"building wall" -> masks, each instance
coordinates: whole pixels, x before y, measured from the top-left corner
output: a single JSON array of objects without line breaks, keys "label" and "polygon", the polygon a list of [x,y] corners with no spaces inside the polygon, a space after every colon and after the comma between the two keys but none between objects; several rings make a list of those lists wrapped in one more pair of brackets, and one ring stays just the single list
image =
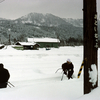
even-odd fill
[{"label": "building wall", "polygon": [[38,42],[38,43],[40,46],[40,48],[53,47],[58,48],[59,47],[59,43],[46,42]]}]

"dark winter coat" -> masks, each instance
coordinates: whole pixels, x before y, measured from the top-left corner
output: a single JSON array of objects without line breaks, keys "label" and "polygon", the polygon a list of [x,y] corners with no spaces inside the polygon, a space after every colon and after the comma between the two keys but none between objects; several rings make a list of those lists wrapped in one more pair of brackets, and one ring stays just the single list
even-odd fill
[{"label": "dark winter coat", "polygon": [[64,75],[65,73],[68,77],[69,80],[71,78],[74,71],[74,65],[71,63],[67,63],[67,62],[63,64],[62,63],[62,68],[64,72]]},{"label": "dark winter coat", "polygon": [[8,79],[10,78],[10,75],[8,70],[0,66],[0,88],[6,88],[7,86]]}]

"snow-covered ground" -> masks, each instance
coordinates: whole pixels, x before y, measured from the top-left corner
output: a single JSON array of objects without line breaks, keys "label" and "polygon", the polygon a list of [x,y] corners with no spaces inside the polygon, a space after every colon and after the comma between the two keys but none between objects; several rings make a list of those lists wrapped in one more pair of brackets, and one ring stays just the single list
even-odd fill
[{"label": "snow-covered ground", "polygon": [[[79,79],[77,79],[77,75],[83,59],[83,47],[81,46],[71,47],[67,47],[53,48],[50,50],[41,49],[37,50],[16,50],[8,46],[6,50],[5,48],[1,50],[0,51],[0,63],[3,63],[6,69],[7,68],[9,71],[11,76],[9,81],[16,87],[9,87],[9,86],[5,89],[0,89],[0,100],[100,100],[100,87],[94,90],[90,93],[86,95],[83,95],[83,70]],[[62,63],[66,62],[67,58],[70,58],[74,65],[74,71],[75,69],[74,75],[76,78],[68,80],[66,76],[64,76],[62,82],[61,80],[62,74],[62,70],[58,70],[58,71],[59,72],[55,73],[58,68],[61,68]],[[100,48],[98,51],[98,73],[99,77],[98,79],[98,83],[100,83],[100,68],[99,70],[100,64]]]}]

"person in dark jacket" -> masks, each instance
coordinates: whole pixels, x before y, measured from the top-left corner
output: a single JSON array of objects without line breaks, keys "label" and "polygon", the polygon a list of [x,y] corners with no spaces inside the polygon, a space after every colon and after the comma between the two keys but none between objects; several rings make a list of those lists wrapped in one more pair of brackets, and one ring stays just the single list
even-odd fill
[{"label": "person in dark jacket", "polygon": [[64,72],[65,75],[67,75],[68,79],[72,78],[72,76],[74,72],[74,66],[69,58],[68,60],[67,58],[67,62],[63,64],[62,63],[62,68]]},{"label": "person in dark jacket", "polygon": [[0,88],[6,88],[7,87],[7,83],[10,77],[9,71],[6,69],[5,69],[3,64],[1,62],[0,67]]}]

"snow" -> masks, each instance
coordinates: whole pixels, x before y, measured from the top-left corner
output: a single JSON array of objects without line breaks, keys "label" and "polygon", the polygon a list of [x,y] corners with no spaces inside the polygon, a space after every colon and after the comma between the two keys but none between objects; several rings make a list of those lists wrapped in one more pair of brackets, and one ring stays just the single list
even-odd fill
[{"label": "snow", "polygon": [[[17,50],[13,48],[10,46],[8,46],[8,47],[1,50],[0,51],[0,62],[4,64],[5,68],[7,68],[9,71],[11,76],[9,81],[16,87],[9,87],[9,86],[5,89],[0,89],[0,100],[100,100],[100,95],[99,90],[100,92],[100,87],[97,88],[90,93],[85,95],[83,95],[83,70],[80,77],[78,80],[77,76],[79,69],[83,60],[83,48],[82,46],[68,47],[51,48],[51,50],[45,50],[45,48],[44,48],[37,50]],[[58,71],[59,72],[55,73],[58,68],[61,68],[62,63],[66,62],[67,58],[70,58],[74,65],[74,71],[75,69],[74,76],[77,77],[69,80],[68,80],[66,76],[64,76],[62,82],[61,80],[62,74],[62,70],[58,70]],[[100,62],[98,62],[98,85],[100,82],[100,72],[99,65],[100,67]],[[97,61],[100,61],[100,50],[99,48],[98,56],[99,60]],[[93,69],[95,73],[96,70],[97,69]]]},{"label": "snow", "polygon": [[21,45],[27,45],[27,46],[31,45],[35,45],[37,43],[31,42],[17,42]]},{"label": "snow", "polygon": [[96,85],[97,79],[97,66],[94,64],[92,64],[91,67],[92,71],[89,70],[89,78],[90,78],[89,82],[91,82],[93,87]]},{"label": "snow", "polygon": [[51,38],[28,38],[28,42],[60,42],[59,39]]},{"label": "snow", "polygon": [[32,23],[32,21],[22,21],[23,24],[28,23]]},{"label": "snow", "polygon": [[0,46],[3,46],[3,44],[0,44]]},{"label": "snow", "polygon": [[45,19],[43,19],[42,18],[41,23],[44,23],[45,21]]}]

